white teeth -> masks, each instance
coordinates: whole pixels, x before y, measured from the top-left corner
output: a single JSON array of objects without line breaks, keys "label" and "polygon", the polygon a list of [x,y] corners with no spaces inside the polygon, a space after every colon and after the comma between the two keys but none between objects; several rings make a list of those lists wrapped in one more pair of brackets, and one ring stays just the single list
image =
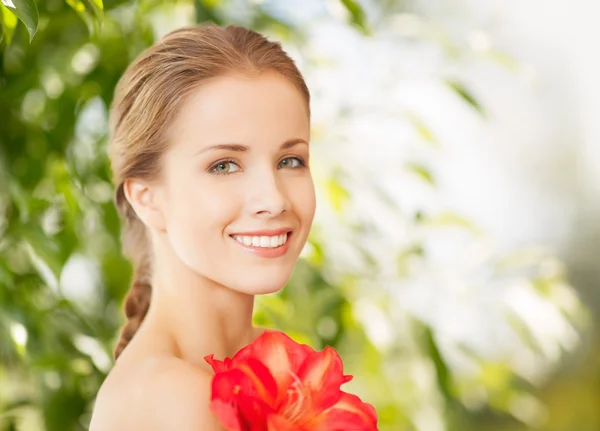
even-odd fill
[{"label": "white teeth", "polygon": [[270,241],[269,246],[272,248],[274,248],[278,246],[279,244],[279,236],[272,236],[274,237],[270,237]]},{"label": "white teeth", "polygon": [[281,246],[287,242],[287,234],[284,233],[280,235],[274,236],[241,236],[233,235],[233,238],[237,241],[247,246],[261,247],[268,248],[275,248]]}]

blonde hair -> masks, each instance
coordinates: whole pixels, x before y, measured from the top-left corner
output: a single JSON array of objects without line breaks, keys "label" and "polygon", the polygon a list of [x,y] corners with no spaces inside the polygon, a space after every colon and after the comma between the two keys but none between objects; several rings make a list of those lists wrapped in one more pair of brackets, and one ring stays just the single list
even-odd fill
[{"label": "blonde hair", "polygon": [[125,311],[128,321],[122,331],[120,340],[115,350],[115,359],[119,356],[137,331],[149,308],[151,295],[152,252],[145,226],[137,216],[124,195],[123,182],[129,178],[151,179],[156,177],[160,170],[161,156],[167,148],[165,133],[188,96],[206,80],[233,73],[255,75],[267,70],[275,71],[287,78],[299,90],[306,101],[306,107],[310,116],[310,94],[302,76],[292,59],[283,50],[280,43],[267,40],[264,36],[254,31],[238,26],[222,27],[212,24],[179,29],[168,34],[138,56],[129,66],[117,84],[110,114],[110,130],[109,151],[116,189],[116,205],[125,222],[122,232],[123,251],[133,261],[134,267],[133,283],[125,302]]}]

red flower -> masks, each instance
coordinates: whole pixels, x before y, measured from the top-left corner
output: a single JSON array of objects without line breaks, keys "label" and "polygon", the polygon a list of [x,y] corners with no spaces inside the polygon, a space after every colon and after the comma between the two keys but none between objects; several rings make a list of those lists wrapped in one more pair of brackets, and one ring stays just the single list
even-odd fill
[{"label": "red flower", "polygon": [[306,345],[297,343],[285,334],[277,331],[266,331],[251,344],[238,351],[232,359],[227,358],[223,361],[215,360],[213,355],[206,356],[205,360],[210,364],[215,372],[212,383],[211,411],[215,414],[227,431],[377,431],[377,413],[370,404],[362,402],[359,397],[339,390],[341,385],[351,380],[352,376],[344,375],[342,360],[335,350],[329,346],[319,353]]}]

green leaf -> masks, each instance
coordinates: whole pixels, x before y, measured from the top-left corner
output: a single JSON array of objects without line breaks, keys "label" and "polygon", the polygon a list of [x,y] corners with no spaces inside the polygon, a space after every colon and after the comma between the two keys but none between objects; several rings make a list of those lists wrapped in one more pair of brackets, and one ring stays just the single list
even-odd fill
[{"label": "green leaf", "polygon": [[89,34],[99,34],[102,28],[104,17],[103,3],[102,0],[83,0],[87,11],[91,18],[93,33],[91,30]]},{"label": "green leaf", "polygon": [[436,341],[435,336],[431,328],[426,326],[424,332],[424,342],[430,358],[435,366],[438,387],[445,398],[448,401],[452,400],[454,393],[453,388],[452,375],[440,351]]},{"label": "green leaf", "polygon": [[218,1],[200,0],[195,0],[194,3],[195,11],[196,23],[201,23],[209,21],[219,25],[223,25],[223,21],[216,12],[215,7],[219,2]]},{"label": "green leaf", "polygon": [[31,406],[33,402],[32,398],[20,396],[12,400],[9,400],[5,405],[1,406],[0,411],[0,416],[10,413],[14,410],[25,407]]},{"label": "green leaf", "polygon": [[[37,6],[34,0],[0,0],[0,1],[5,7],[3,12],[8,11],[12,12],[20,20],[21,20],[26,27],[30,36],[30,42],[32,41],[37,29],[39,16]],[[3,17],[4,25],[6,25],[6,18]],[[3,13],[3,16],[8,14]]]},{"label": "green leaf", "polygon": [[48,431],[73,429],[80,429],[78,422],[80,416],[84,413],[86,405],[85,400],[82,393],[80,393],[75,385],[64,385],[59,389],[49,394],[44,404],[44,411],[45,427]]},{"label": "green leaf", "polygon": [[452,212],[442,212],[433,216],[429,216],[421,218],[421,222],[425,225],[436,227],[456,227],[465,229],[476,235],[482,235],[484,231],[466,218]]},{"label": "green leaf", "polygon": [[336,179],[332,178],[325,185],[328,196],[329,197],[329,201],[333,208],[338,212],[342,212],[345,205],[349,200],[350,196],[349,192],[339,183]]},{"label": "green leaf", "polygon": [[367,22],[366,14],[360,5],[354,0],[341,0],[342,4],[349,13],[351,17],[351,22],[361,30],[365,35],[370,33]]},{"label": "green leaf", "polygon": [[415,163],[409,163],[405,165],[406,169],[414,174],[424,181],[432,186],[436,186],[435,181],[431,173],[425,166]]},{"label": "green leaf", "polygon": [[405,115],[407,119],[415,129],[422,138],[429,143],[435,145],[439,145],[434,135],[429,128],[425,123],[419,116],[414,113],[410,112],[406,112]]},{"label": "green leaf", "polygon": [[103,16],[103,1],[101,0],[87,0],[87,3],[90,3],[95,10],[98,15],[99,16]]},{"label": "green leaf", "polygon": [[446,81],[447,85],[452,89],[465,101],[479,112],[484,115],[484,111],[482,107],[472,94],[460,83],[456,81],[448,80],[450,81]]},{"label": "green leaf", "polygon": [[66,0],[67,4],[75,11],[86,24],[91,35],[99,33],[103,22],[103,5],[102,0]]},{"label": "green leaf", "polygon": [[66,261],[66,257],[62,255],[60,244],[47,237],[41,228],[30,225],[25,225],[19,228],[20,237],[31,246],[31,251],[45,263],[52,272],[55,277],[59,278],[64,264]]},{"label": "green leaf", "polygon": [[3,16],[3,12],[1,8],[1,3],[0,5],[0,42],[1,44],[4,39],[4,31]]}]

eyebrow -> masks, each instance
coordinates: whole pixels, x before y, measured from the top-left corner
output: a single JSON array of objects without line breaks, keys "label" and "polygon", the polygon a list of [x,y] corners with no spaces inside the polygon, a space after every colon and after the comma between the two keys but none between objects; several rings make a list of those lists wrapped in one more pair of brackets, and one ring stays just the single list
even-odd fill
[{"label": "eyebrow", "polygon": [[[227,150],[237,152],[246,152],[250,150],[250,148],[244,145],[231,143],[227,143],[223,144],[219,144],[204,148],[197,153],[200,154],[211,151],[220,150]],[[308,145],[308,142],[301,138],[295,138],[286,141],[282,144],[280,148],[281,150],[288,149],[296,145],[300,144],[304,144]]]}]

